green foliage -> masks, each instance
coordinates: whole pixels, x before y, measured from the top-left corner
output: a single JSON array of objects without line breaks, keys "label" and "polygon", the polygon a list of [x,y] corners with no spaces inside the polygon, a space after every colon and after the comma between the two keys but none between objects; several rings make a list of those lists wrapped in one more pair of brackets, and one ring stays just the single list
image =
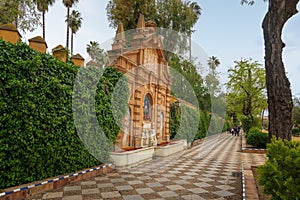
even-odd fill
[{"label": "green foliage", "polygon": [[292,112],[292,121],[294,126],[299,127],[300,127],[300,98],[295,97],[293,102],[294,104],[294,106]]},{"label": "green foliage", "polygon": [[253,147],[262,148],[266,148],[266,145],[268,141],[268,134],[266,133],[262,133],[258,127],[254,127],[250,129],[248,134],[247,135],[246,139],[246,143],[253,146]]},{"label": "green foliage", "polygon": [[[170,122],[169,120],[170,127],[170,131],[171,139],[187,139],[189,143],[195,140],[203,138],[207,135],[208,127],[210,122],[210,118],[208,114],[205,112],[199,112],[194,109],[187,106],[183,105],[181,107],[173,105],[172,104],[170,111]],[[185,118],[182,118],[182,112],[185,112]],[[197,125],[197,121],[199,122]],[[183,124],[182,126],[180,125]]]},{"label": "green foliage", "polygon": [[207,63],[209,67],[209,73],[206,75],[205,80],[206,87],[207,87],[211,95],[215,97],[219,96],[216,94],[220,93],[220,87],[219,74],[217,71],[217,67],[221,64],[219,59],[215,56],[210,56],[207,62]]},{"label": "green foliage", "polygon": [[188,143],[189,143],[193,142],[198,129],[199,119],[199,115],[198,111],[190,107],[183,105],[181,105],[180,108],[181,111],[180,114],[181,119],[179,128],[177,133],[174,139],[186,139]]},{"label": "green foliage", "polygon": [[[47,54],[41,54],[33,50],[24,43],[18,43],[14,45],[0,40],[0,111],[3,115],[0,115],[0,179],[5,181],[0,181],[0,188],[5,188],[47,178],[100,164],[100,161],[91,155],[83,145],[76,131],[72,111],[72,98],[74,81],[79,68],[71,63],[65,63],[61,62]],[[98,115],[98,119],[105,130],[108,137],[113,141],[119,130],[112,118],[112,114],[106,110],[110,110],[110,98],[112,89],[117,80],[122,74],[111,69],[108,69],[99,83],[96,100],[96,108]],[[108,152],[97,152],[105,158],[108,158]],[[106,91],[101,90],[104,86],[108,86]],[[105,115],[99,112],[102,111]]]},{"label": "green foliage", "polygon": [[261,114],[262,110],[267,107],[267,103],[265,95],[266,91],[265,70],[258,62],[253,62],[250,58],[245,60],[235,61],[235,66],[228,70],[229,74],[229,80],[227,84],[228,90],[227,98],[226,99],[228,104],[227,109],[231,111],[236,113],[237,115],[241,115],[253,117]]},{"label": "green foliage", "polygon": [[[198,103],[201,110],[206,110],[210,109],[210,97],[205,88],[203,84],[203,80],[202,78],[197,71],[196,65],[191,61],[175,55],[173,56],[172,56],[168,64],[171,68],[175,70],[176,70],[176,75],[173,70],[170,71],[173,78],[172,91],[171,89],[172,95],[182,95],[177,97],[195,105],[195,102],[192,102],[193,98],[189,98],[194,96],[194,93],[198,99]],[[188,86],[186,85],[191,85],[193,92]]]},{"label": "green foliage", "polygon": [[225,132],[226,132],[228,128],[231,128],[235,126],[235,124],[233,124],[228,116],[227,115],[225,121],[222,131]]},{"label": "green foliage", "polygon": [[248,133],[249,135],[255,133],[260,132],[261,131],[259,127],[254,127],[250,128],[250,129]]},{"label": "green foliage", "polygon": [[19,30],[22,30],[23,32],[28,31],[33,31],[36,27],[40,25],[40,15],[37,9],[36,4],[34,1],[30,0],[13,0],[15,1],[7,0],[1,0],[0,5],[0,24],[11,23],[16,24]]},{"label": "green foliage", "polygon": [[300,136],[300,129],[298,128],[293,128],[292,131],[292,135],[295,136]]},{"label": "green foliage", "polygon": [[107,7],[107,16],[110,23],[110,26],[116,28],[119,23],[123,23],[125,30],[135,29],[137,25],[139,14],[143,14],[146,20],[152,20],[156,22],[158,27],[169,28],[177,31],[186,33],[191,31],[191,29],[198,19],[200,14],[201,9],[196,2],[187,2],[179,0],[159,0],[156,2],[153,0],[109,0]]},{"label": "green foliage", "polygon": [[242,124],[242,128],[245,133],[247,134],[252,126],[252,121],[251,117],[242,116],[240,120],[241,120]]},{"label": "green foliage", "polygon": [[92,64],[88,64],[90,65],[99,66],[97,67],[102,67],[102,68],[106,66],[107,65],[109,61],[108,57],[107,52],[104,51],[104,49],[101,49],[98,42],[94,41],[90,41],[86,48],[87,52],[91,58],[92,60]]},{"label": "green foliage", "polygon": [[72,10],[71,14],[70,14],[69,18],[66,19],[66,21],[69,20],[69,23],[68,24],[71,30],[71,53],[73,56],[73,41],[74,43],[73,39],[74,33],[75,35],[80,28],[82,24],[83,18],[82,20],[81,14],[82,13],[80,13],[76,10]]},{"label": "green foliage", "polygon": [[170,112],[169,127],[170,135],[170,139],[174,139],[175,136],[178,131],[180,125],[181,117],[180,108],[174,104],[173,103],[170,107]]},{"label": "green foliage", "polygon": [[260,166],[258,169],[259,178],[259,182],[263,187],[266,194],[272,194],[272,199],[277,200],[283,199],[286,200],[295,199],[299,199],[300,195],[300,175],[299,177],[300,169],[300,143],[296,141],[282,141],[281,139],[277,140],[273,137],[270,144],[267,145],[268,152],[267,155],[268,158],[264,165]]},{"label": "green foliage", "polygon": [[208,113],[209,112],[199,112],[200,116],[198,128],[197,133],[195,137],[195,140],[200,139],[201,139],[207,136],[207,133],[210,121],[210,117]]},{"label": "green foliage", "polygon": [[187,49],[187,37],[182,37],[178,34],[174,34],[174,31],[181,33],[185,35],[191,35],[193,27],[196,23],[201,13],[201,8],[196,2],[177,0],[110,0],[106,6],[108,21],[110,22],[110,26],[116,28],[119,23],[123,23],[125,31],[137,28],[137,24],[140,13],[145,16],[145,20],[151,20],[156,22],[157,27],[161,27],[173,31],[170,32],[164,29],[163,34],[164,38],[170,38],[163,41],[168,43],[163,46],[167,46],[171,49]]},{"label": "green foliage", "polygon": [[224,124],[224,119],[223,119],[219,116],[215,114],[211,114],[210,117],[210,122],[208,132],[209,135],[217,134],[221,132],[222,132]]}]

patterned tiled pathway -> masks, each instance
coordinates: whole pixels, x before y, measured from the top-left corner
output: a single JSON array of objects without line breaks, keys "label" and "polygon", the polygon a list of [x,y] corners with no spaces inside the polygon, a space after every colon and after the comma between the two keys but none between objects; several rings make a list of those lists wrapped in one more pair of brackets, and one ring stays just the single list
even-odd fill
[{"label": "patterned tiled pathway", "polygon": [[156,159],[150,162],[145,163],[129,170],[118,171],[102,176],[80,182],[75,182],[55,191],[51,191],[35,196],[29,199],[69,200],[106,199],[123,199],[127,200],[154,199],[232,199],[242,199],[241,176],[241,157],[243,154],[239,152],[241,143],[240,137],[235,137],[228,134],[224,133],[208,137],[200,144],[189,149],[179,154],[174,155],[165,159]]}]

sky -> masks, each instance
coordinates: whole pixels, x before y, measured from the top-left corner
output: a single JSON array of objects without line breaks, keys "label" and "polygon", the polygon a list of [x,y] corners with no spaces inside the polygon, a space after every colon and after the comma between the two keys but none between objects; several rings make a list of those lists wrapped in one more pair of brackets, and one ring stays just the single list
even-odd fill
[{"label": "sky", "polygon": [[[234,66],[234,61],[251,58],[254,61],[264,64],[264,45],[263,34],[261,26],[264,16],[267,11],[268,4],[262,0],[257,0],[253,6],[240,5],[240,0],[194,0],[199,4],[202,9],[202,13],[198,21],[193,28],[195,31],[192,36],[193,43],[202,48],[207,56],[214,56],[218,57],[221,63],[219,70],[221,74],[222,83],[226,82],[227,72],[229,68]],[[107,19],[106,10],[106,6],[109,0],[79,0],[78,4],[71,8],[77,10],[82,14],[83,22],[82,26],[74,37],[74,54],[79,53],[87,60],[89,59],[86,49],[87,44],[91,41],[97,41],[102,49],[110,49],[111,40],[115,35],[116,30],[110,27]],[[291,18],[285,26],[283,32],[283,40],[286,45],[283,52],[283,59],[288,77],[290,80],[293,95],[300,95],[300,80],[298,77],[300,73],[300,13]],[[61,44],[65,47],[66,41],[66,25],[65,21],[66,15],[66,9],[61,0],[57,0],[55,4],[49,8],[49,12],[46,15],[46,39],[49,53],[56,46]],[[35,31],[23,34],[23,41],[27,42],[27,40],[38,35],[42,36],[42,27],[38,27]],[[193,56],[197,56],[199,52],[196,48],[192,48]],[[297,9],[300,10],[300,2]]]}]

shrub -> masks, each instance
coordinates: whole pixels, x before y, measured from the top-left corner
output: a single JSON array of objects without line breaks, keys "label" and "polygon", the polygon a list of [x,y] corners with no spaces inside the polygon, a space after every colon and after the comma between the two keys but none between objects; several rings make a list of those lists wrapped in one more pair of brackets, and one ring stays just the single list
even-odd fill
[{"label": "shrub", "polygon": [[250,128],[251,129],[247,132],[249,133],[246,133],[246,137],[247,139],[248,135],[255,133],[259,133],[261,131],[259,127],[254,127]]},{"label": "shrub", "polygon": [[226,120],[223,127],[222,131],[225,132],[226,132],[228,128],[234,127],[234,124],[229,120],[231,119],[226,119]]},{"label": "shrub", "polygon": [[300,175],[299,177],[300,169],[300,143],[296,141],[282,141],[281,139],[277,140],[273,137],[270,144],[267,145],[268,152],[267,155],[268,159],[263,166],[258,167],[259,183],[263,186],[265,194],[271,194],[273,199],[284,199],[286,200],[295,199],[295,200],[300,198]]},{"label": "shrub", "polygon": [[296,128],[293,128],[292,131],[292,135],[295,136],[300,136],[300,129]]},{"label": "shrub", "polygon": [[[91,155],[84,145],[78,135],[75,127],[72,109],[72,98],[74,81],[79,69],[78,67],[70,63],[65,63],[61,62],[47,54],[41,54],[35,51],[24,43],[11,44],[0,41],[0,114],[0,161],[0,188],[5,188],[23,184],[67,173],[81,169],[101,164],[101,162]],[[113,69],[109,69],[104,74],[103,78],[99,81],[95,104],[98,121],[103,124],[103,128],[106,132],[106,136],[113,140],[119,129],[113,120],[112,113],[109,113],[110,107],[110,98],[113,87],[117,80],[123,74]],[[109,157],[109,152],[99,150],[96,154],[106,159]],[[88,134],[92,133],[92,127],[87,127]],[[92,145],[100,140],[95,136]],[[101,89],[105,86],[105,92]]]},{"label": "shrub", "polygon": [[260,132],[259,128],[255,127],[253,129],[252,127],[247,135],[246,140],[247,144],[251,145],[255,147],[262,148],[266,148],[266,145],[268,141],[268,134]]},{"label": "shrub", "polygon": [[243,131],[247,134],[252,126],[252,124],[251,117],[247,117],[243,116],[242,118],[241,116],[242,127]]}]

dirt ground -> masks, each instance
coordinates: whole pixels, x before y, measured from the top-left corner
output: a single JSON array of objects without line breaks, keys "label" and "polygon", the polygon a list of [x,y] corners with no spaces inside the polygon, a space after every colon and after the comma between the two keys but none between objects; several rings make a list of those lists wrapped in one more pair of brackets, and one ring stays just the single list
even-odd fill
[{"label": "dirt ground", "polygon": [[255,181],[256,187],[258,191],[258,195],[260,200],[271,200],[271,196],[269,195],[264,194],[263,189],[263,187],[262,186],[258,184],[258,178],[257,167],[251,167],[252,171]]}]

